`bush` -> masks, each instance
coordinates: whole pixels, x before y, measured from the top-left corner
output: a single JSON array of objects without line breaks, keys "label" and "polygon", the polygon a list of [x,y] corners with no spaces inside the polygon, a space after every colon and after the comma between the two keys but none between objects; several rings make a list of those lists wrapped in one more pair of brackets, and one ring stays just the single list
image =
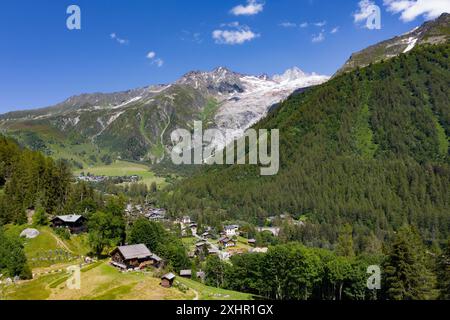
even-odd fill
[{"label": "bush", "polygon": [[0,272],[10,277],[18,276],[22,279],[32,279],[32,273],[27,263],[27,259],[24,252],[23,246],[20,240],[17,236],[8,236],[4,234],[2,229],[0,227]]},{"label": "bush", "polygon": [[56,234],[60,237],[65,240],[70,240],[71,236],[71,234],[69,230],[65,228],[56,228],[55,231]]},{"label": "bush", "polygon": [[43,226],[48,225],[48,219],[47,214],[43,208],[38,208],[33,216],[33,222],[35,226]]}]

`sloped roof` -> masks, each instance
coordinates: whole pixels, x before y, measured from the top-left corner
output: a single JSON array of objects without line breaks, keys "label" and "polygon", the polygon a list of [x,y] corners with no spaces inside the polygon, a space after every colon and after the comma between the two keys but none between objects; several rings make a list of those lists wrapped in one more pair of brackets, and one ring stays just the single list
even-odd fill
[{"label": "sloped roof", "polygon": [[192,270],[181,270],[180,272],[180,276],[191,276],[192,274]]},{"label": "sloped roof", "polygon": [[169,273],[167,274],[163,276],[162,275],[162,279],[166,279],[170,281],[171,280],[175,279],[176,276],[172,273]]},{"label": "sloped roof", "polygon": [[77,222],[80,218],[84,218],[80,215],[65,215],[61,216],[58,216],[53,219],[59,219],[65,222]]},{"label": "sloped roof", "polygon": [[229,241],[235,242],[234,240],[226,236],[225,236],[221,238],[220,237],[219,242],[222,242],[226,243],[231,242]]},{"label": "sloped roof", "polygon": [[152,254],[151,258],[155,260],[156,261],[160,262],[164,260],[158,256],[157,255],[152,253]]},{"label": "sloped roof", "polygon": [[[154,256],[153,255],[147,247],[143,244],[136,244],[138,245],[121,246],[116,249],[122,254],[122,255],[126,260],[133,259],[140,259],[150,257]],[[156,257],[160,259],[160,258],[156,256]]]}]

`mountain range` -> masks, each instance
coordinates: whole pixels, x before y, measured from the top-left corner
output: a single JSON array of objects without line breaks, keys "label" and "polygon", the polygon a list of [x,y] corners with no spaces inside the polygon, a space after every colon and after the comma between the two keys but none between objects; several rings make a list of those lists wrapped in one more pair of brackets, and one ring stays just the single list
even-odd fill
[{"label": "mountain range", "polygon": [[68,159],[80,167],[85,163],[92,164],[103,159],[117,158],[140,161],[160,162],[170,147],[170,132],[179,128],[191,129],[195,120],[202,120],[205,126],[224,130],[231,130],[247,129],[262,119],[273,106],[286,98],[295,90],[320,84],[327,81],[330,77],[314,74],[307,74],[297,68],[288,69],[284,74],[271,77],[266,75],[254,76],[240,74],[220,67],[210,72],[193,71],[186,74],[172,84],[151,86],[122,92],[107,94],[101,93],[87,94],[71,97],[65,101],[54,106],[35,110],[12,112],[0,116],[0,128],[3,132],[13,136],[24,145],[33,149],[43,151],[55,157]]}]

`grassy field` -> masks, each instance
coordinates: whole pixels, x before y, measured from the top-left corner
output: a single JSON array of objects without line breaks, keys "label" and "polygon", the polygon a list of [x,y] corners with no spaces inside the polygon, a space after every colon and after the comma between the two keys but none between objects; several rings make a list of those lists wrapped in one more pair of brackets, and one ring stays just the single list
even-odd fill
[{"label": "grassy field", "polygon": [[249,250],[253,248],[248,244],[248,239],[243,237],[238,236],[237,238],[237,242],[236,244],[237,248]]},{"label": "grassy field", "polygon": [[183,244],[186,249],[186,250],[191,251],[195,249],[195,245],[199,240],[197,238],[193,237],[184,237],[181,239]]},{"label": "grassy field", "polygon": [[[56,235],[50,227],[37,227],[41,235],[33,239],[27,239],[23,238],[25,253],[27,257],[28,263],[32,268],[37,268],[48,267],[57,264],[62,264],[74,261],[76,257],[86,255],[89,251],[89,247],[87,241],[87,235],[73,235],[70,240],[63,240]],[[30,226],[25,225],[21,226],[6,226],[6,232],[10,234],[19,235],[22,231]]]},{"label": "grassy field", "polygon": [[10,300],[128,300],[190,300],[194,299],[207,300],[246,300],[251,299],[251,295],[209,287],[194,281],[177,277],[176,281],[189,289],[183,291],[175,287],[167,289],[160,286],[160,279],[155,277],[150,273],[145,274],[138,272],[122,273],[104,261],[81,270],[81,288],[77,290],[68,289],[66,285],[67,276],[66,272],[54,273],[41,276],[36,279],[8,287],[3,290],[3,299]]},{"label": "grassy field", "polygon": [[119,161],[119,160],[110,165],[102,165],[91,167],[76,171],[75,174],[78,175],[82,172],[100,176],[126,176],[137,175],[142,177],[142,182],[150,186],[154,181],[159,187],[165,184],[164,178],[156,177],[154,173],[146,165],[123,161]]},{"label": "grassy field", "polygon": [[199,300],[252,300],[252,295],[244,293],[216,288],[207,286],[199,282],[185,278],[177,277],[177,281],[194,290],[199,294]]}]

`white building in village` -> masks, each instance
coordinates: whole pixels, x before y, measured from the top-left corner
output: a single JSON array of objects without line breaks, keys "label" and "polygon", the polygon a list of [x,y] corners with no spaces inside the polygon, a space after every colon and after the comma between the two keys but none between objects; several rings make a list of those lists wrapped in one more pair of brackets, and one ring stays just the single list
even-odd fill
[{"label": "white building in village", "polygon": [[239,231],[239,226],[237,225],[228,225],[229,226],[225,226],[224,230],[227,237],[230,237],[237,236]]}]

